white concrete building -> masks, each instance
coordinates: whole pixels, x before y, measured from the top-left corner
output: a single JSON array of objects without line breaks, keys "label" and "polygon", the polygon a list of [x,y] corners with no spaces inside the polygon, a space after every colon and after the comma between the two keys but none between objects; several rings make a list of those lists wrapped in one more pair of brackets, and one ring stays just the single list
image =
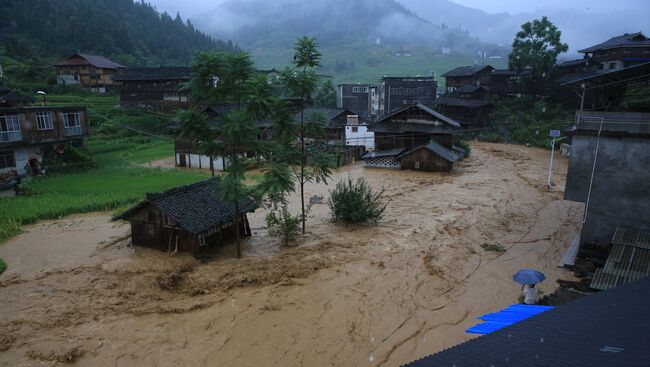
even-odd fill
[{"label": "white concrete building", "polygon": [[359,119],[357,115],[349,115],[347,118],[347,123],[345,127],[345,139],[346,145],[361,146],[365,146],[367,150],[371,151],[374,150],[375,145],[374,140],[374,133],[368,131],[367,125],[363,124],[359,124]]}]

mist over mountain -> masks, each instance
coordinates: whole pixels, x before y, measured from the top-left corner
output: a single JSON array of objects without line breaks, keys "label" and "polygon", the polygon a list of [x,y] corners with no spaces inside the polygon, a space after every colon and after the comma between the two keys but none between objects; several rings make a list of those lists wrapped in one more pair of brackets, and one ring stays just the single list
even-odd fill
[{"label": "mist over mountain", "polygon": [[603,41],[620,34],[641,31],[650,32],[650,1],[638,0],[630,0],[620,4],[615,4],[610,1],[608,6],[602,2],[584,2],[584,6],[577,6],[575,2],[562,1],[540,2],[538,6],[528,12],[512,14],[504,13],[491,14],[484,11],[460,5],[448,0],[399,0],[406,8],[434,24],[438,25],[443,24],[467,30],[470,35],[475,35],[484,42],[510,44],[522,24],[530,20],[546,16],[562,31],[562,39],[569,44],[571,53],[575,54],[577,50]]},{"label": "mist over mountain", "polygon": [[433,47],[449,47],[473,52],[480,42],[462,30],[444,27],[421,18],[398,2],[393,0],[317,0],[313,1],[287,0],[272,1],[262,0],[228,0],[213,10],[193,19],[194,23],[203,30],[215,36],[232,39],[245,46],[257,46],[261,44],[282,44],[288,39],[292,40],[303,35],[317,37],[323,45],[342,42],[361,41],[370,43],[393,42],[427,45]]}]

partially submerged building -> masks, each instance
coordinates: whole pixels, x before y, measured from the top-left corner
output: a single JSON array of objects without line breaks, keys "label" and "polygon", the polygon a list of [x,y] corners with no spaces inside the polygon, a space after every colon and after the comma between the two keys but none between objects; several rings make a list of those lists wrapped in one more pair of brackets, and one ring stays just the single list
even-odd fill
[{"label": "partially submerged building", "polygon": [[188,67],[151,67],[149,68],[131,68],[123,70],[113,78],[118,88],[120,96],[120,105],[124,107],[135,107],[166,111],[189,107],[188,90],[183,87],[183,83],[189,82],[191,75],[191,69]]},{"label": "partially submerged building", "polygon": [[247,217],[247,213],[255,211],[258,205],[251,200],[241,200],[238,212],[234,203],[226,203],[221,199],[220,178],[214,178],[186,186],[178,187],[158,194],[147,194],[146,199],[114,218],[126,220],[131,223],[131,236],[133,245],[147,247],[170,252],[175,251],[188,252],[198,257],[205,250],[223,245],[236,237],[236,222],[241,236],[251,236],[251,231]]},{"label": "partially submerged building", "polygon": [[577,113],[575,126],[567,132],[571,137],[571,150],[564,197],[568,200],[586,203],[580,240],[581,247],[590,246],[610,247],[617,228],[650,233],[650,181],[648,175],[650,160],[650,114],[642,113],[607,112],[583,112]]},{"label": "partially submerged building", "polygon": [[121,70],[126,68],[125,66],[112,61],[102,56],[80,53],[76,53],[54,64],[56,75],[57,84],[64,85],[78,85],[93,92],[104,93],[114,86],[113,77]]},{"label": "partially submerged building", "polygon": [[461,124],[423,104],[416,104],[407,106],[383,118],[369,126],[369,130],[375,134],[375,151],[362,156],[365,167],[373,167],[407,169],[429,171],[449,171],[453,168],[453,164],[462,158],[461,151],[453,146],[453,134],[461,128]]}]

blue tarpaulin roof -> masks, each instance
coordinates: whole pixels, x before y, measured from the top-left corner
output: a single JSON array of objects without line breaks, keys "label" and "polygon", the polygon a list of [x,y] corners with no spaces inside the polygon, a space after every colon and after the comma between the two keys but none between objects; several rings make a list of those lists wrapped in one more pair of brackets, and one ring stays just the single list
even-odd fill
[{"label": "blue tarpaulin roof", "polygon": [[554,308],[553,306],[544,306],[530,305],[514,304],[498,312],[485,314],[477,318],[479,320],[486,321],[484,323],[478,324],[466,330],[467,333],[483,334],[487,334],[513,324],[538,314]]}]

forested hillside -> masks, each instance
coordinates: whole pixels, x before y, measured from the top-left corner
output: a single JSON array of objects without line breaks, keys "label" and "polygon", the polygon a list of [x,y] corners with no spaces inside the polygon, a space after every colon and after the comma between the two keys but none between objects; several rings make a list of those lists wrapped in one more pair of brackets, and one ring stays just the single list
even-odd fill
[{"label": "forested hillside", "polygon": [[0,33],[6,52],[17,57],[59,58],[75,52],[95,53],[103,55],[123,64],[131,66],[141,65],[176,64],[187,64],[195,50],[207,50],[212,49],[233,50],[234,46],[228,42],[218,41],[196,30],[189,21],[185,22],[178,15],[174,18],[166,13],[159,14],[150,4],[128,0],[2,0],[0,7]]}]

